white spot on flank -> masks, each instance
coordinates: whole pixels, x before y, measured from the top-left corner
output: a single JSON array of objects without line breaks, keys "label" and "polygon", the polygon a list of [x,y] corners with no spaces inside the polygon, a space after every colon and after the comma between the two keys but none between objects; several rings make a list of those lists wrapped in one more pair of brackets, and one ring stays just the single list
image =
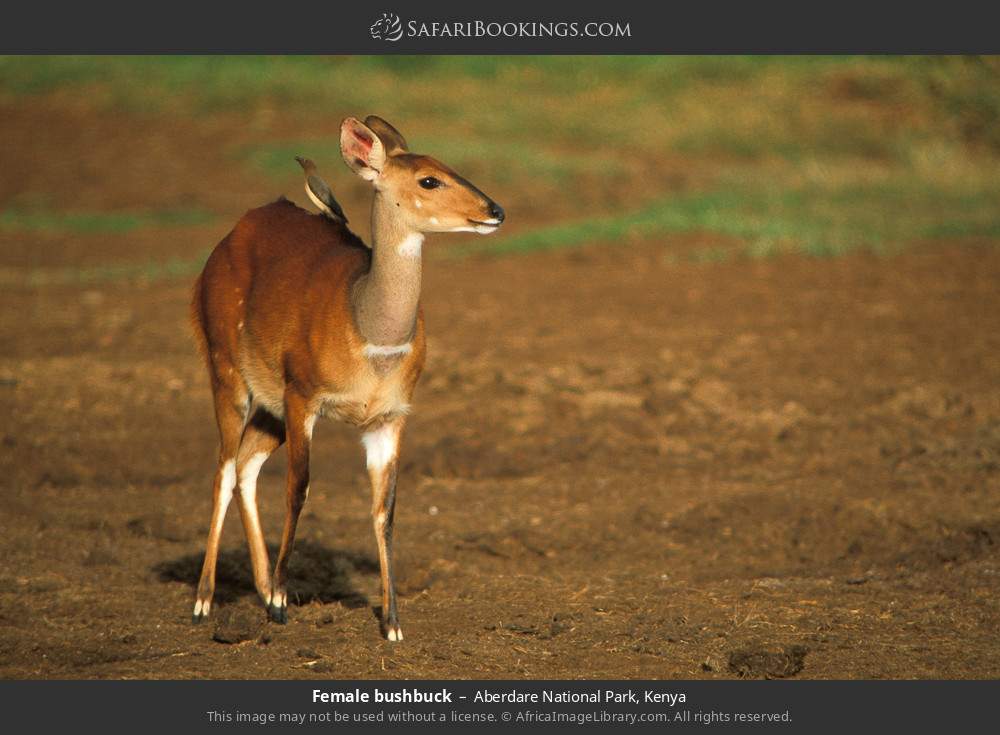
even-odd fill
[{"label": "white spot on flank", "polygon": [[420,199],[414,199],[414,204],[415,208],[419,210],[420,209],[422,208],[422,203],[418,200]]},{"label": "white spot on flank", "polygon": [[237,326],[238,330],[242,330],[244,326],[244,322],[242,321],[240,321]]},{"label": "white spot on flank", "polygon": [[383,357],[409,354],[412,350],[412,343],[405,343],[398,345],[378,345],[366,344],[363,350],[364,357]]},{"label": "white spot on flank", "polygon": [[411,233],[404,238],[402,242],[398,245],[398,252],[402,255],[410,257],[419,257],[422,249],[422,243],[424,239],[424,235],[420,233]]},{"label": "white spot on flank", "polygon": [[436,226],[440,224],[438,218],[432,216],[428,219],[431,224]]},{"label": "white spot on flank", "polygon": [[372,469],[381,469],[388,465],[396,454],[398,441],[398,432],[392,424],[386,424],[377,429],[364,433],[362,437],[362,443],[365,447],[367,459],[367,468]]}]

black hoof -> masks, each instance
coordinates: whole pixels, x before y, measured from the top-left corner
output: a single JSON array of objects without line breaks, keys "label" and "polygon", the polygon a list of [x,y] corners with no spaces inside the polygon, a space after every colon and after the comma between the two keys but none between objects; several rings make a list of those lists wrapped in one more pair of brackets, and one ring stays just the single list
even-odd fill
[{"label": "black hoof", "polygon": [[287,607],[285,606],[280,607],[273,605],[268,605],[268,611],[270,620],[274,622],[282,625],[287,623]]},{"label": "black hoof", "polygon": [[193,614],[191,620],[192,624],[201,624],[206,617],[200,614]]}]

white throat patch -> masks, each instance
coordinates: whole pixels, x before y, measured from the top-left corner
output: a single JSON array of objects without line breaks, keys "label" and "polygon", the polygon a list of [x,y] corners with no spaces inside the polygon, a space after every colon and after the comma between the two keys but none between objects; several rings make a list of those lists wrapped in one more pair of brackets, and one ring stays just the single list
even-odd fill
[{"label": "white throat patch", "polygon": [[401,255],[409,257],[420,257],[422,250],[422,244],[424,239],[424,235],[420,233],[410,233],[397,247],[398,251]]},{"label": "white throat patch", "polygon": [[363,349],[363,353],[365,357],[385,357],[403,355],[409,354],[412,350],[412,343],[405,343],[397,345],[380,345],[366,344]]}]

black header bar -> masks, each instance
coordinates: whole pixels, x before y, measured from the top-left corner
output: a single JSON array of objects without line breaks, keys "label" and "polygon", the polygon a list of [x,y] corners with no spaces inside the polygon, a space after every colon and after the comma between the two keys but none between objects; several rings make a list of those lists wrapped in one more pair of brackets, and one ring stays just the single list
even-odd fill
[{"label": "black header bar", "polygon": [[789,3],[707,0],[696,2],[663,2],[639,1],[545,3],[510,0],[497,4],[450,0],[346,2],[260,2],[143,3],[53,2],[9,5],[0,24],[0,50],[6,53],[165,53],[452,54],[540,53],[565,54],[811,53],[993,53],[1000,51],[1000,37],[990,4]]}]

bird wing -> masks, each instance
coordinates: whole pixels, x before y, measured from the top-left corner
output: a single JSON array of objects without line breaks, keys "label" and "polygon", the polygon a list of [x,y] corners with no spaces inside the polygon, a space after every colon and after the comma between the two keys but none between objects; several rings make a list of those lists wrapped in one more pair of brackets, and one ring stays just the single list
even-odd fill
[{"label": "bird wing", "polygon": [[312,202],[321,212],[332,219],[347,223],[347,218],[339,204],[336,200],[330,187],[316,172],[316,167],[310,160],[296,157],[305,172],[305,191]]}]

